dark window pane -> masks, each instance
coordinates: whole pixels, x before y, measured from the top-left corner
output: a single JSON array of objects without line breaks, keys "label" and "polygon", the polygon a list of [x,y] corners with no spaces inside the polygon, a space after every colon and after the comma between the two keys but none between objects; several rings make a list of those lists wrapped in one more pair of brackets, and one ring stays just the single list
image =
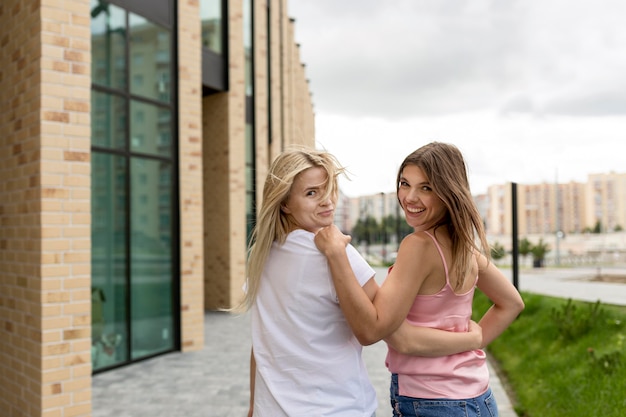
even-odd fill
[{"label": "dark window pane", "polygon": [[248,191],[246,194],[246,222],[247,240],[248,243],[252,237],[253,228],[255,224],[256,218],[254,204],[254,195]]},{"label": "dark window pane", "polygon": [[92,362],[95,370],[122,362],[127,360],[125,345],[128,338],[128,330],[126,320],[126,241],[126,208],[127,196],[126,192],[127,172],[124,158],[95,152],[92,157],[92,314]]},{"label": "dark window pane", "polygon": [[163,156],[171,156],[171,111],[165,108],[161,108],[154,105],[135,101],[131,101],[130,113],[131,117],[130,133],[131,151]]},{"label": "dark window pane", "polygon": [[171,98],[171,39],[170,32],[164,28],[155,24],[140,16],[130,13],[129,18],[131,43],[130,44],[130,90],[132,94],[169,103]]},{"label": "dark window pane", "polygon": [[255,200],[255,177],[254,173],[255,169],[254,156],[254,138],[253,125],[248,123],[247,122],[245,133],[245,157],[246,165],[245,169],[246,199],[246,212],[247,234],[248,241],[250,241],[252,229],[256,221]]},{"label": "dark window pane", "polygon": [[110,148],[123,149],[126,147],[126,115],[125,100],[120,97],[105,93],[93,90],[91,99],[92,105],[92,114],[91,118],[92,134],[92,145],[97,146]]},{"label": "dark window pane", "polygon": [[131,321],[132,334],[131,347],[131,357],[135,359],[170,350],[174,348],[172,260],[171,240],[172,216],[171,189],[172,167],[170,163],[145,159],[133,158],[131,162]]},{"label": "dark window pane", "polygon": [[92,83],[121,90],[126,88],[126,55],[125,50],[126,46],[125,11],[119,7],[102,2],[92,0],[91,4],[92,64]]}]

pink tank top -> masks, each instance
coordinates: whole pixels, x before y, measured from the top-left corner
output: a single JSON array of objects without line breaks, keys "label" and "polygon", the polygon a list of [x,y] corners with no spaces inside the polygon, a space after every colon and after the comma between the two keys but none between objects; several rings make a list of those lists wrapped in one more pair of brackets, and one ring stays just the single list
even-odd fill
[{"label": "pink tank top", "polygon": [[[398,374],[399,395],[432,399],[436,398],[459,399],[471,398],[481,395],[487,391],[489,382],[489,374],[484,351],[477,350],[441,357],[434,358],[402,355],[389,346],[386,362],[389,372]],[[438,293],[431,295],[417,295],[407,317],[408,321],[414,325],[458,332],[467,332],[471,317],[474,288],[463,294],[456,294],[450,284],[447,264],[440,246],[435,238],[430,233],[425,232],[433,241],[442,259],[446,276],[446,284]]]}]

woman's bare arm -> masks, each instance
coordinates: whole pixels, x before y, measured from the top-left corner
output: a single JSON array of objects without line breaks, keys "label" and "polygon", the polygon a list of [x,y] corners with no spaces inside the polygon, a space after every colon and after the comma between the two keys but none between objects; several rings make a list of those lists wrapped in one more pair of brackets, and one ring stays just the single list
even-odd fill
[{"label": "woman's bare arm", "polygon": [[479,323],[483,330],[483,348],[494,340],[514,321],[524,308],[524,303],[518,291],[493,263],[488,261],[483,255],[478,255],[479,267],[479,277],[477,286],[494,304],[483,316],[480,320]]},{"label": "woman's bare arm", "polygon": [[397,330],[384,340],[397,351],[403,354],[417,356],[432,357],[445,356],[472,350],[479,349],[482,345],[482,328],[476,323],[470,320],[468,332],[453,332],[411,325],[406,319]]}]

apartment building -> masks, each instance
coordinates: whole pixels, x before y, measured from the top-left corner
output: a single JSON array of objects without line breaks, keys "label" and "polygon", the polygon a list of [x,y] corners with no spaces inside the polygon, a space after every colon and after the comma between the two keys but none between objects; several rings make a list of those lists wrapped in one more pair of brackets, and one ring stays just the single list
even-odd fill
[{"label": "apartment building", "polygon": [[294,22],[288,17],[286,0],[110,0],[43,0],[39,1],[3,0],[0,6],[0,83],[2,136],[0,140],[0,335],[0,406],[3,416],[91,416],[91,375],[175,350],[189,351],[202,348],[204,310],[231,307],[238,301],[245,274],[246,245],[269,162],[291,143],[314,146],[314,114],[306,75],[294,37]]},{"label": "apartment building", "polygon": [[[590,174],[586,183],[573,182],[565,183],[517,184],[518,235],[545,234],[552,234],[559,230],[565,233],[581,233],[587,230],[593,230],[598,224],[604,233],[626,228],[626,173]],[[512,185],[509,183],[490,186],[487,193],[488,206],[486,216],[487,233],[491,235],[510,235],[512,231]]]},{"label": "apartment building", "polygon": [[612,231],[617,228],[626,229],[626,174],[621,174],[612,172],[607,174],[596,174],[590,175],[586,184],[586,205],[587,209],[586,213],[585,221],[588,226],[593,227],[598,223],[603,231]]}]

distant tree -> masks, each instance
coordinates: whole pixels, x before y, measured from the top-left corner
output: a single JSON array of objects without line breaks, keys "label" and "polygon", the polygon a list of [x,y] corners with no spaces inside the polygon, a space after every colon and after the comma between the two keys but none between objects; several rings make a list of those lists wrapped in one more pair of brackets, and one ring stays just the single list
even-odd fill
[{"label": "distant tree", "polygon": [[602,224],[600,220],[597,220],[597,221],[592,231],[592,232],[597,234],[602,233]]},{"label": "distant tree", "polygon": [[524,261],[531,252],[532,246],[532,245],[530,241],[525,237],[519,241],[518,248],[518,253],[523,257]]},{"label": "distant tree", "polygon": [[396,218],[392,215],[389,215],[382,219],[381,226],[381,231],[383,242],[388,243],[391,241],[391,238],[395,233]]},{"label": "distant tree", "polygon": [[545,259],[545,255],[550,251],[550,247],[547,243],[540,239],[538,243],[532,246],[530,250],[533,256],[533,267],[543,267]]},{"label": "distant tree", "polygon": [[359,219],[355,225],[352,230],[352,235],[353,239],[357,242],[364,242],[369,247],[370,244],[374,242],[374,238],[378,235],[379,231],[379,227],[376,221],[372,216],[369,216],[364,219]]},{"label": "distant tree", "polygon": [[491,255],[491,256],[494,260],[498,260],[504,258],[506,254],[506,251],[503,245],[498,242],[495,242],[492,246],[490,251]]},{"label": "distant tree", "polygon": [[620,225],[616,225],[614,229],[615,232],[619,232],[624,230],[622,226]]},{"label": "distant tree", "polygon": [[519,241],[518,251],[521,256],[525,257],[531,253],[532,243],[525,237]]},{"label": "distant tree", "polygon": [[414,230],[406,221],[404,217],[405,216],[400,215],[397,219],[397,224],[396,222],[397,229],[400,233],[400,240],[406,236],[414,232]]}]

